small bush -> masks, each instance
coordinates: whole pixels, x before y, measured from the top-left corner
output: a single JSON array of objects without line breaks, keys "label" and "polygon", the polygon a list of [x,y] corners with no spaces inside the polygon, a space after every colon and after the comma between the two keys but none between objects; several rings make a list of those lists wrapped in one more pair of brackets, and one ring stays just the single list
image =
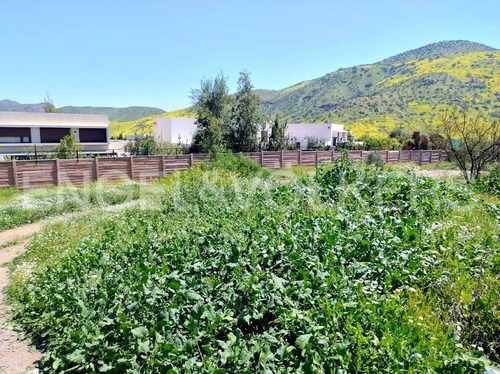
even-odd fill
[{"label": "small bush", "polygon": [[229,171],[245,177],[255,177],[268,178],[270,174],[269,170],[265,169],[252,159],[241,155],[235,156],[230,153],[218,153],[213,155],[211,161],[201,165],[202,170],[207,170],[220,169]]},{"label": "small bush", "polygon": [[375,151],[369,152],[366,157],[365,162],[367,165],[371,165],[379,168],[383,167],[385,163],[380,153]]}]

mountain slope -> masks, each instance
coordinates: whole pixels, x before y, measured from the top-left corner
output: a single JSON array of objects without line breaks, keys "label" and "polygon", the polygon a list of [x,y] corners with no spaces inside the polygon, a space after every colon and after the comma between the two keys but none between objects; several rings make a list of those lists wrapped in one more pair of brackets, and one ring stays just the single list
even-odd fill
[{"label": "mountain slope", "polygon": [[476,105],[495,117],[500,111],[500,51],[480,44],[462,41],[436,43],[391,57],[378,63],[342,69],[319,78],[297,84],[279,91],[257,90],[263,100],[262,104],[265,114],[272,115],[277,111],[291,122],[328,122],[343,123],[358,136],[366,133],[377,136],[384,136],[392,129],[401,124],[409,130],[420,130],[425,132],[439,123],[439,117],[448,105],[462,101],[473,100]]},{"label": "mountain slope", "polygon": [[117,138],[121,135],[146,134],[153,134],[155,118],[160,117],[177,117],[186,118],[195,117],[195,113],[189,108],[169,112],[165,112],[158,115],[153,115],[135,120],[132,121],[122,122],[113,121],[109,123],[110,129],[110,134],[112,138]]}]

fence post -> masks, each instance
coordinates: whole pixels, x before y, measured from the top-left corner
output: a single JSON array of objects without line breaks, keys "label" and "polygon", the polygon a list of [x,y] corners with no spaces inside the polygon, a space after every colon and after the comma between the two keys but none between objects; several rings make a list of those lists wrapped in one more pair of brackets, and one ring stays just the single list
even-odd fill
[{"label": "fence post", "polygon": [[316,149],[315,160],[315,165],[317,168],[318,164],[318,152]]},{"label": "fence post", "polygon": [[134,164],[133,155],[130,155],[129,158],[129,170],[130,178],[133,182],[134,180]]},{"label": "fence post", "polygon": [[302,160],[302,150],[299,149],[298,158],[298,165],[301,166]]},{"label": "fence post", "polygon": [[419,165],[422,165],[423,159],[423,150],[420,150],[420,152]]},{"label": "fence post", "polygon": [[282,149],[280,152],[280,168],[283,168],[283,158],[284,152]]},{"label": "fence post", "polygon": [[189,163],[189,167],[190,167],[192,166],[194,161],[193,156],[193,155],[194,154],[190,153]]},{"label": "fence post", "polygon": [[398,163],[402,162],[401,161],[401,150],[399,150],[398,153]]},{"label": "fence post", "polygon": [[260,162],[261,166],[265,166],[263,164],[264,155],[264,151],[261,151],[260,154]]},{"label": "fence post", "polygon": [[166,175],[165,170],[165,157],[163,154],[161,157],[161,172],[162,178],[165,178]]},{"label": "fence post", "polygon": [[386,163],[389,163],[389,151],[386,151]]},{"label": "fence post", "polygon": [[57,159],[53,160],[55,161],[56,177],[56,186],[60,186],[61,185],[60,174],[60,161],[58,157]]},{"label": "fence post", "polygon": [[99,181],[99,166],[98,157],[95,157],[94,160],[94,165],[95,177],[95,181]]},{"label": "fence post", "polygon": [[13,182],[15,188],[18,189],[18,183],[17,168],[17,164],[16,160],[13,160],[12,163]]}]

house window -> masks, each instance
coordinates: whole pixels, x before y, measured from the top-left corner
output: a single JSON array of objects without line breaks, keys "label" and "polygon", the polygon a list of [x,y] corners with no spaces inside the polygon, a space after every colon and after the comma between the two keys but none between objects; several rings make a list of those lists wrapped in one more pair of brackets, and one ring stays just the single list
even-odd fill
[{"label": "house window", "polygon": [[81,143],[93,143],[91,142],[100,143],[106,143],[107,141],[107,131],[106,129],[84,128],[80,128],[79,131],[79,138]]},{"label": "house window", "polygon": [[41,143],[59,143],[62,138],[70,134],[70,128],[40,128]]},{"label": "house window", "polygon": [[0,127],[0,143],[31,143],[31,133],[30,128],[20,128],[4,127]]}]

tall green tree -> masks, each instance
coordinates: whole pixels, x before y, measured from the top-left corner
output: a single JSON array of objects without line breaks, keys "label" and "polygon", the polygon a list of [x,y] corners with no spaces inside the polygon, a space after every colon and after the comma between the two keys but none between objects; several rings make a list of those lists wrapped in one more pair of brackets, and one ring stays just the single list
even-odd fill
[{"label": "tall green tree", "polygon": [[227,121],[230,101],[229,92],[226,81],[226,77],[221,72],[216,78],[203,80],[202,81],[199,89],[192,90],[191,94],[191,98],[196,108],[198,129],[194,137],[194,143],[202,152],[215,152],[225,147],[225,143],[227,132]]},{"label": "tall green tree", "polygon": [[238,89],[234,97],[234,101],[231,108],[230,123],[228,138],[229,148],[236,152],[250,152],[258,150],[258,145],[257,132],[263,120],[261,112],[260,98],[253,90],[253,86],[248,72],[242,71],[238,80]]},{"label": "tall green tree", "polygon": [[287,147],[288,139],[285,134],[287,126],[287,121],[280,121],[278,113],[276,114],[275,119],[272,125],[271,130],[271,134],[269,140],[268,149],[271,151],[276,151],[283,150]]}]

